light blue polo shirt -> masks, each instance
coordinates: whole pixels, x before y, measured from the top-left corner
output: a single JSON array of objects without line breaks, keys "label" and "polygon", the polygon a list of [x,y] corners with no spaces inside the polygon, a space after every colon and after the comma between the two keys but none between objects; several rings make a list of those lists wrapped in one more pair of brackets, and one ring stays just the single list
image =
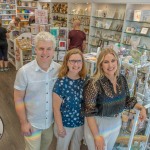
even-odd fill
[{"label": "light blue polo shirt", "polygon": [[[42,70],[38,65],[36,60],[33,60],[33,61],[25,65],[21,68],[19,70],[17,73],[16,78],[14,85],[14,88],[18,90],[25,91],[26,91],[25,94],[24,101],[26,109],[27,117],[28,121],[30,122],[33,127],[40,129],[46,129],[50,127],[54,120],[53,118],[52,99],[52,92],[54,84],[56,81],[59,69],[61,65],[53,61],[52,62],[48,70],[46,71]],[[20,106],[21,108],[21,103]]]}]

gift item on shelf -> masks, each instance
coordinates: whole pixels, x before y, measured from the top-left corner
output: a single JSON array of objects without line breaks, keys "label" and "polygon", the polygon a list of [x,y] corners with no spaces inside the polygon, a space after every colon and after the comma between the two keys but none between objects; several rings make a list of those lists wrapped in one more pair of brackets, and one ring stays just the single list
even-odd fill
[{"label": "gift item on shelf", "polygon": [[3,1],[3,0],[0,2],[0,18],[2,22],[2,27],[8,28],[6,27],[8,26],[10,21],[16,16],[16,1],[14,0],[9,1],[11,0],[9,0],[5,1],[7,0]]},{"label": "gift item on shelf", "polygon": [[17,46],[21,49],[24,50],[31,50],[31,39],[29,38],[25,39],[16,39]]},{"label": "gift item on shelf", "polygon": [[48,11],[46,10],[41,10],[35,9],[35,23],[38,24],[48,24]]},{"label": "gift item on shelf", "polygon": [[40,23],[39,28],[40,33],[42,31],[44,31],[49,32],[50,30],[50,25],[41,25]]},{"label": "gift item on shelf", "polygon": [[67,19],[68,5],[67,3],[57,3],[59,2],[51,4],[53,5],[52,8],[52,12],[53,26],[56,27],[67,27]]}]

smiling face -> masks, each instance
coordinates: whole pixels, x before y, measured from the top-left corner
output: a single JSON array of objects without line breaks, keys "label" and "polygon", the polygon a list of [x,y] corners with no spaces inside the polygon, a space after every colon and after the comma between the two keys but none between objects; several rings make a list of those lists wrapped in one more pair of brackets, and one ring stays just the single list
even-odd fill
[{"label": "smiling face", "polygon": [[102,63],[102,66],[101,66],[103,70],[105,75],[108,77],[112,77],[116,74],[115,73],[117,70],[118,63],[117,60],[113,54],[109,53],[110,54],[105,55],[104,59]]},{"label": "smiling face", "polygon": [[54,55],[54,50],[52,41],[39,41],[36,48],[35,47],[36,59],[40,67],[43,68],[44,66],[44,68],[46,67],[48,69],[52,60],[52,59]]},{"label": "smiling face", "polygon": [[67,64],[69,70],[68,73],[76,75],[78,75],[82,68],[83,63],[82,60],[83,62],[81,55],[79,54],[74,54],[70,56],[68,61]]}]

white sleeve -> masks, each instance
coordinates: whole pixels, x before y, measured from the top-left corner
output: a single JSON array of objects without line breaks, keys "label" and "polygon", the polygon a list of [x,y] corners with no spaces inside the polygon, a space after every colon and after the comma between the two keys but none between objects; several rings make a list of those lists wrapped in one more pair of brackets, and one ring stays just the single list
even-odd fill
[{"label": "white sleeve", "polygon": [[23,67],[19,69],[16,75],[15,83],[14,84],[14,88],[18,90],[25,91],[25,90],[27,86],[27,78],[26,73]]}]

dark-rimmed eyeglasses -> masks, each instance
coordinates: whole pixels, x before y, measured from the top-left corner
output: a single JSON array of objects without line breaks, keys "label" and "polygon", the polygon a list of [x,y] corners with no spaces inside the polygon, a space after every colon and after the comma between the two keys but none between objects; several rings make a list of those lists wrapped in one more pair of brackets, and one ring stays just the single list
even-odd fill
[{"label": "dark-rimmed eyeglasses", "polygon": [[76,64],[74,63],[81,64],[82,62],[82,60],[68,60],[70,64]]}]

